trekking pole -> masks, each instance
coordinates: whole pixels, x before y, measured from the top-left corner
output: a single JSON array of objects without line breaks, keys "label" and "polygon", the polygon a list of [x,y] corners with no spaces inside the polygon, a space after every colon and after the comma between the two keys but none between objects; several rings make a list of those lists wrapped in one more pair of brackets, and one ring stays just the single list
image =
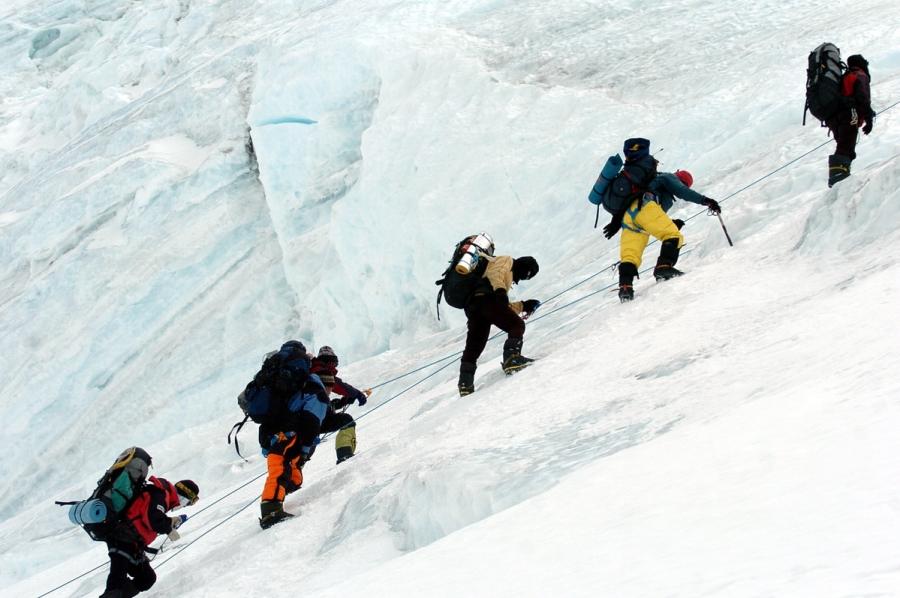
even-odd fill
[{"label": "trekking pole", "polygon": [[716,214],[719,220],[729,245],[733,247],[733,243],[728,232],[720,213]]},{"label": "trekking pole", "polygon": [[163,551],[163,547],[169,540],[168,536],[166,536],[166,537],[163,541],[159,546],[158,548],[154,549],[153,556],[149,559],[147,559],[151,562],[156,559],[157,556]]}]

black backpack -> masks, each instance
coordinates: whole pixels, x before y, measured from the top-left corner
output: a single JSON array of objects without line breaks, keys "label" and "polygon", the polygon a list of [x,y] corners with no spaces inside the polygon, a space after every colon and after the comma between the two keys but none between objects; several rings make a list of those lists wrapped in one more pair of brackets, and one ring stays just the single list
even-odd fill
[{"label": "black backpack", "polygon": [[244,419],[234,425],[228,435],[229,445],[233,433],[237,454],[243,458],[239,450],[237,435],[248,419],[258,424],[270,425],[278,423],[283,416],[289,399],[302,388],[309,378],[310,361],[304,345],[298,341],[288,341],[277,351],[267,355],[259,371],[238,396],[238,405],[244,414]]},{"label": "black backpack", "polygon": [[622,169],[608,185],[602,198],[602,205],[607,212],[614,215],[624,212],[634,200],[640,198],[648,189],[650,184],[657,175],[657,160],[649,154],[644,157],[633,161],[626,161]]},{"label": "black backpack", "polygon": [[434,283],[442,288],[438,290],[436,305],[438,321],[440,318],[439,306],[442,296],[446,301],[453,308],[464,309],[475,292],[480,289],[490,289],[490,283],[484,276],[489,261],[485,256],[493,256],[493,242],[486,251],[480,250],[474,253],[474,267],[466,274],[460,273],[455,267],[465,254],[466,250],[479,235],[471,235],[458,243],[455,248],[448,267],[443,273],[441,278]]},{"label": "black backpack", "polygon": [[841,60],[839,49],[832,43],[823,43],[809,54],[808,61],[806,88],[806,102],[803,120],[805,126],[807,110],[825,126],[825,122],[844,106],[844,99],[841,92],[841,82],[846,66]]},{"label": "black backpack", "polygon": [[97,482],[97,486],[89,498],[81,501],[55,502],[59,505],[70,505],[69,514],[70,521],[81,526],[94,541],[103,541],[126,534],[133,534],[131,527],[124,519],[125,512],[139,494],[144,485],[152,459],[146,451],[139,447],[131,447],[120,454],[114,463]]}]

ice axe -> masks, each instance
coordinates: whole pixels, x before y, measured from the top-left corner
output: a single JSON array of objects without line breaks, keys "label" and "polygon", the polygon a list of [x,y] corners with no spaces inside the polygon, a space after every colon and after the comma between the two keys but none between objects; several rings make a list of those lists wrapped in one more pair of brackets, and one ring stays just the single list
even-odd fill
[{"label": "ice axe", "polygon": [[733,247],[733,243],[728,232],[723,220],[719,211],[716,215],[718,218],[729,245]]}]

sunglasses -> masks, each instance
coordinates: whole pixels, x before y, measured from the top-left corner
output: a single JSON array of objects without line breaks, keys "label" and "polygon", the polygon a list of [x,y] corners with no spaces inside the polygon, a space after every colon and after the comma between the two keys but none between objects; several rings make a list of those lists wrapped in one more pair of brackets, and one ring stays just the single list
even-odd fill
[{"label": "sunglasses", "polygon": [[179,503],[182,508],[196,504],[199,499],[199,497],[187,487],[179,482],[179,483],[174,484],[179,494]]}]

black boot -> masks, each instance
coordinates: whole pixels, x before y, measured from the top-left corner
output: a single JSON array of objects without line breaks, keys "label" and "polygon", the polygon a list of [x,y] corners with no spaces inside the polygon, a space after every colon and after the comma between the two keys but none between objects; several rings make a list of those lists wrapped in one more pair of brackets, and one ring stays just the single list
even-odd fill
[{"label": "black boot", "polygon": [[261,506],[261,517],[259,521],[262,529],[267,529],[272,526],[294,516],[283,510],[283,502],[272,500],[270,501],[262,501]]},{"label": "black boot", "polygon": [[621,302],[627,302],[633,300],[634,296],[633,285],[633,280],[638,275],[637,266],[629,262],[621,262],[619,265],[619,283],[618,296]]},{"label": "black boot", "polygon": [[99,598],[132,598],[141,592],[134,586],[133,580],[127,579],[120,588],[105,591]]},{"label": "black boot", "polygon": [[662,242],[660,253],[654,272],[654,276],[657,281],[667,280],[679,276],[683,275],[683,272],[674,267],[677,262],[679,254],[678,239],[669,239]]},{"label": "black boot", "polygon": [[459,395],[462,397],[470,394],[474,392],[474,377],[477,366],[476,364],[467,362],[461,362],[458,385]]},{"label": "black boot", "polygon": [[534,360],[521,355],[521,350],[523,343],[523,338],[508,337],[504,345],[502,368],[508,376],[530,365]]},{"label": "black boot", "polygon": [[852,160],[848,157],[836,154],[830,156],[828,161],[829,167],[828,187],[830,188],[836,183],[849,177],[850,175],[850,167]]}]

